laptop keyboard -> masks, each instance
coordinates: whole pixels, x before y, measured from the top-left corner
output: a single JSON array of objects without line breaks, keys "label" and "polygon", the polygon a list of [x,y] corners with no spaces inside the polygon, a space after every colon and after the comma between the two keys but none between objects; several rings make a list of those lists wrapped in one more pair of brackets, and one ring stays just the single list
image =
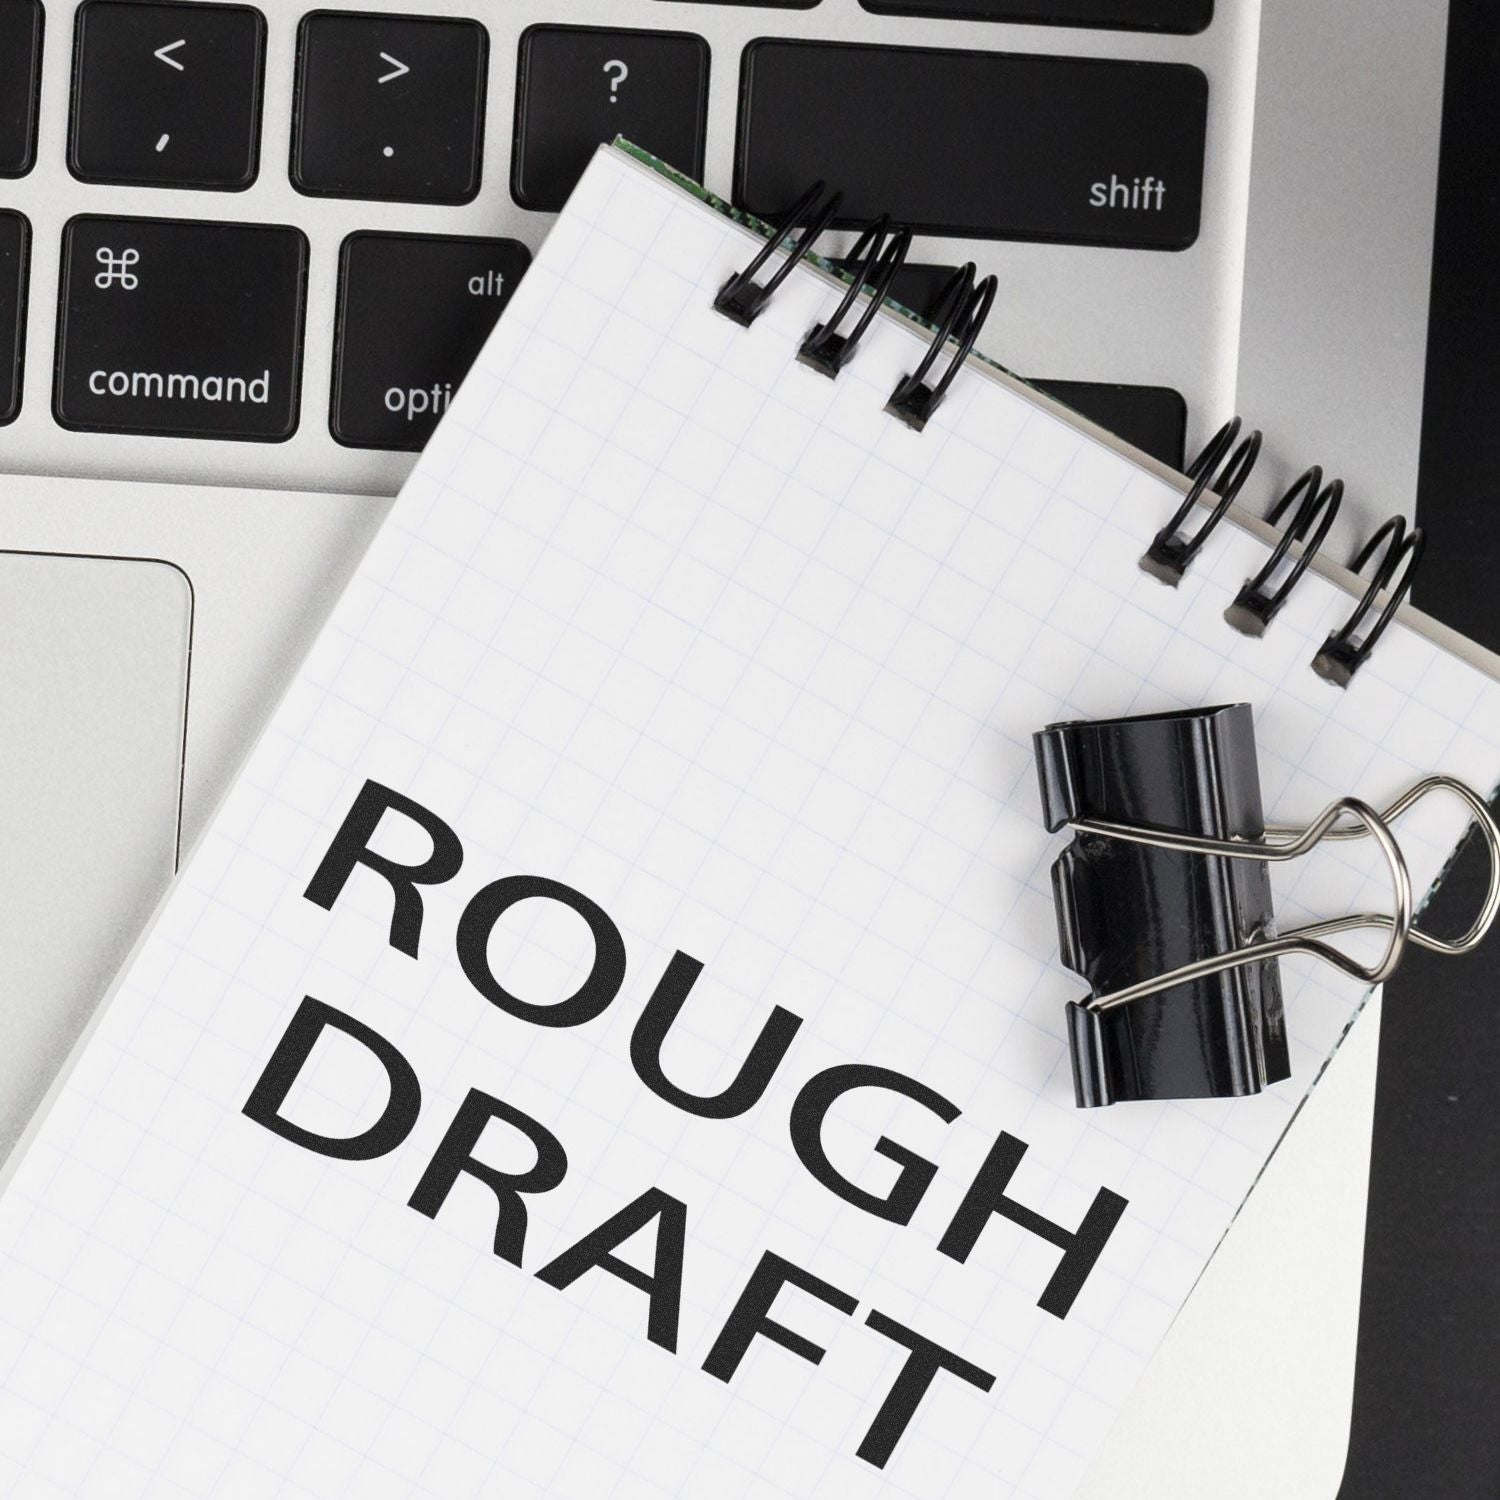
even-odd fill
[{"label": "laptop keyboard", "polygon": [[[760,32],[819,10],[820,0],[681,0],[649,8],[684,29],[536,23],[496,44],[497,16],[343,10],[261,10],[247,5],[95,0],[76,6],[0,0],[0,174],[21,179],[36,170],[39,118],[58,104],[40,85],[44,48],[70,51],[63,191],[73,218],[32,235],[24,214],[0,209],[0,423],[26,417],[76,432],[286,444],[315,422],[337,448],[410,452],[422,447],[545,232],[598,143],[620,134],[701,177],[715,129],[709,78],[734,78],[732,182],[736,201],[769,218],[819,176],[844,188],[848,226],[886,209],[919,231],[902,299],[924,312],[969,241],[1035,241],[1153,256],[1194,246],[1201,228],[1209,83],[1192,62],[1108,55],[1110,30],[1084,56],[1001,50],[973,25],[948,30],[972,45],[935,47],[886,42],[916,24],[875,18],[924,16],[1192,34],[1210,25],[1212,0],[859,0],[821,0],[847,19],[866,13],[876,41],[754,34],[727,56],[686,23],[753,7]],[[1175,465],[1183,459],[1183,398],[1166,384],[1083,379],[1056,367],[1040,372],[1065,400]],[[502,207],[522,233],[451,233],[437,211],[469,204]],[[287,205],[322,198],[346,200],[331,245],[326,212],[309,225]],[[32,278],[45,262],[56,304],[27,310],[28,239]],[[253,200],[278,176],[295,196],[276,190],[274,216]],[[190,190],[196,212],[171,217],[171,191]],[[495,160],[496,124],[513,119],[507,154]],[[375,205],[418,205],[408,227]],[[204,193],[223,194],[223,218],[203,216]],[[992,348],[1004,359],[1004,294]],[[273,86],[290,50],[290,92]],[[578,11],[530,5],[560,19]]]}]

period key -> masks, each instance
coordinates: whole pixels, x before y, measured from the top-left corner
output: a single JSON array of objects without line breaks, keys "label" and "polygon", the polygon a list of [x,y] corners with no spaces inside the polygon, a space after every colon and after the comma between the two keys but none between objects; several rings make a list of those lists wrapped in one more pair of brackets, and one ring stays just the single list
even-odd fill
[{"label": "period key", "polygon": [[513,239],[358,232],[347,237],[342,248],[329,427],[336,440],[350,446],[419,451],[438,422],[530,262],[528,248]]},{"label": "period key", "polygon": [[293,186],[303,194],[457,204],[473,199],[480,186],[489,35],[481,23],[472,19],[359,13],[318,10],[305,15],[300,22],[290,172]]},{"label": "period key", "polygon": [[298,423],[301,351],[308,245],[300,230],[287,226],[84,215],[64,227],[54,403],[55,416],[63,426],[82,430],[270,441],[290,438]]}]

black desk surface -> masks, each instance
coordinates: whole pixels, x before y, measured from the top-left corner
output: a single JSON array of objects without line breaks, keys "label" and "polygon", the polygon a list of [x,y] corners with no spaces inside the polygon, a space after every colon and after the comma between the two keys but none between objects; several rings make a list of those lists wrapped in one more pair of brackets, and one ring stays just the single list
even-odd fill
[{"label": "black desk surface", "polygon": [[[1467,959],[1446,959],[1418,951],[1386,987],[1375,1115],[1373,1161],[1351,1443],[1340,1500],[1465,1500],[1500,1496],[1500,942],[1499,932]],[[1418,514],[1429,535],[1414,591],[1416,604],[1494,650],[1500,650],[1500,108],[1500,7],[1491,0],[1452,0]],[[1482,897],[1485,859],[1469,849],[1432,912],[1439,930],[1457,930]]]}]

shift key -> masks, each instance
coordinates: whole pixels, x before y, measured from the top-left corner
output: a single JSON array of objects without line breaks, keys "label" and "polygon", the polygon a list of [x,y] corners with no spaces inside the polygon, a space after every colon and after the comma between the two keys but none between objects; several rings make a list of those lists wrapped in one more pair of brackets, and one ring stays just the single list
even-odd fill
[{"label": "shift key", "polygon": [[62,426],[80,430],[267,441],[289,438],[297,427],[308,246],[301,231],[285,226],[85,215],[69,221],[63,234],[55,413]]},{"label": "shift key", "polygon": [[1208,90],[1203,72],[1186,64],[767,39],[751,43],[743,53],[735,180],[735,202],[762,217],[776,217],[818,178],[843,189],[844,224],[867,220],[885,212],[918,232],[1156,249],[1182,249],[1192,244],[1199,232]]}]

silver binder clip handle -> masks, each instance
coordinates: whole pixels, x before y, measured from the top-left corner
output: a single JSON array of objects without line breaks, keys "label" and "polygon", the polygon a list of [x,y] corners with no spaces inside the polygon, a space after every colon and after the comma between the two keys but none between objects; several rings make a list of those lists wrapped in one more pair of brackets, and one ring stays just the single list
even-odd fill
[{"label": "silver binder clip handle", "polygon": [[[1317,922],[1182,966],[1084,1002],[1089,1010],[1104,1012],[1188,982],[1239,967],[1294,953],[1311,954],[1367,985],[1384,982],[1399,965],[1408,940],[1436,952],[1459,954],[1470,951],[1484,938],[1500,908],[1500,830],[1483,799],[1468,785],[1449,776],[1425,777],[1380,813],[1358,798],[1344,797],[1331,804],[1304,829],[1270,825],[1267,839],[1218,838],[1174,833],[1133,825],[1081,819],[1069,823],[1077,832],[1178,852],[1279,863],[1300,857],[1324,839],[1375,838],[1391,872],[1395,900],[1392,913],[1353,914]],[[1491,865],[1487,895],[1473,924],[1461,937],[1448,941],[1415,926],[1411,872],[1391,829],[1390,823],[1435,790],[1452,792],[1465,802],[1485,841]],[[1377,962],[1365,966],[1322,939],[1356,929],[1386,930],[1390,936]],[[1270,842],[1272,836],[1286,836],[1286,843]]]}]

